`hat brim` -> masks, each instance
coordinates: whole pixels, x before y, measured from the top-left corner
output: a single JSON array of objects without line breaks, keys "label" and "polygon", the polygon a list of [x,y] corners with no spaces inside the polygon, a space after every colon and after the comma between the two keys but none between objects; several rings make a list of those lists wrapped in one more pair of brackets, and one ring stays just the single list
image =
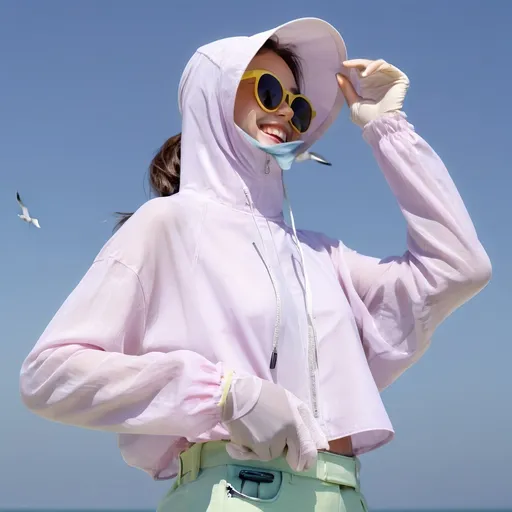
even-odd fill
[{"label": "hat brim", "polygon": [[310,129],[302,137],[305,143],[301,147],[301,153],[307,149],[324,134],[334,121],[339,113],[345,100],[336,79],[336,74],[342,71],[343,67],[342,63],[347,59],[347,50],[342,36],[332,25],[325,21],[317,18],[301,18],[284,24],[272,30],[258,34],[251,37],[257,39],[258,49],[263,45],[266,40],[274,36],[278,39],[279,43],[293,48],[300,61],[303,74],[303,84],[301,92],[311,100],[317,114],[313,120]]}]

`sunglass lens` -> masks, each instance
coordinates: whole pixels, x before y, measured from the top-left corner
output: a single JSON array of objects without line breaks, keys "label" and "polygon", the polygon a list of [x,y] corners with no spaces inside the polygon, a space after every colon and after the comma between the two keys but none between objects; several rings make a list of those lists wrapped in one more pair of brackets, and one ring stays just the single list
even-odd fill
[{"label": "sunglass lens", "polygon": [[295,126],[300,133],[303,133],[307,131],[311,123],[312,117],[312,110],[310,104],[303,98],[299,97],[294,99],[291,105],[291,107],[294,113],[291,123]]},{"label": "sunglass lens", "polygon": [[283,98],[283,90],[278,80],[270,74],[263,74],[260,78],[258,84],[258,95],[261,102],[266,109],[270,110],[274,110],[278,108]]}]

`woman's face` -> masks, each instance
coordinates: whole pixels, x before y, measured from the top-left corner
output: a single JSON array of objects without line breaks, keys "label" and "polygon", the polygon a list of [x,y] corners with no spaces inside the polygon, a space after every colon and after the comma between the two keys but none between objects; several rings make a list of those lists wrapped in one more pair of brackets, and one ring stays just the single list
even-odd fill
[{"label": "woman's face", "polygon": [[[255,97],[254,92],[255,78],[240,81],[235,102],[234,121],[244,131],[262,144],[268,145],[297,140],[300,136],[291,126],[289,122],[294,113],[285,101],[276,112],[268,113],[261,109]],[[292,72],[284,60],[272,51],[266,51],[255,56],[248,66],[247,71],[261,69],[269,71],[279,78],[284,88],[294,92],[298,89]]]}]

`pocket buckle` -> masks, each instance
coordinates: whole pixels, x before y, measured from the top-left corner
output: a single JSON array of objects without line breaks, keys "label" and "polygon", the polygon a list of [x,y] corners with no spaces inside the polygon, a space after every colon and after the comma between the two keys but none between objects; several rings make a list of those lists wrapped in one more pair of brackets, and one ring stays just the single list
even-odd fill
[{"label": "pocket buckle", "polygon": [[257,483],[272,483],[274,480],[274,474],[268,472],[255,470],[251,470],[243,469],[245,470],[240,470],[239,474],[239,478],[243,481],[245,480],[250,481]]}]

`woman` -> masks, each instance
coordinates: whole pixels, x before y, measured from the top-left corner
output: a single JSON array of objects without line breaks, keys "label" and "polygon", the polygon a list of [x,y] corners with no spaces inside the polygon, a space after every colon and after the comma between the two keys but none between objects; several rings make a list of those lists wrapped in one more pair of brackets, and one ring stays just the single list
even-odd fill
[{"label": "woman", "polygon": [[[117,433],[124,460],[159,479],[178,478],[158,510],[361,510],[366,507],[359,487],[358,456],[390,441],[394,431],[378,394],[424,354],[434,330],[450,313],[486,286],[492,269],[457,190],[441,160],[406,120],[401,110],[408,83],[406,75],[383,61],[347,61],[343,39],[331,25],[319,19],[300,19],[251,37],[226,38],[199,48],[187,65],[178,90],[183,132],[166,142],[150,167],[153,187],[162,197],[147,201],[107,242],[80,283],[64,303],[24,362],[21,374],[21,392],[25,404],[36,413],[51,420]],[[401,256],[381,260],[358,254],[323,234],[295,230],[284,223],[282,171],[321,136],[337,116],[345,98],[374,154],[407,221],[408,250]],[[357,81],[359,96],[346,75]]]}]

